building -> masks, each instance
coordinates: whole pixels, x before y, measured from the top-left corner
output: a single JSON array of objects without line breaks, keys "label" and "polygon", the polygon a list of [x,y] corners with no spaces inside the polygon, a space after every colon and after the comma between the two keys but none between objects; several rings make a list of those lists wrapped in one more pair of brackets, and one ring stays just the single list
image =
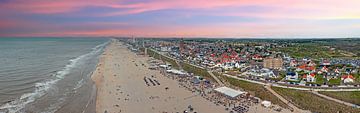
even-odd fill
[{"label": "building", "polygon": [[289,72],[286,74],[286,78],[284,79],[291,81],[297,81],[298,79],[298,73],[296,72]]},{"label": "building", "polygon": [[264,58],[264,63],[263,64],[265,68],[274,69],[282,69],[283,65],[283,60],[280,58],[266,58],[265,60]]},{"label": "building", "polygon": [[309,74],[307,74],[307,79],[306,77],[307,82],[316,82],[316,78],[314,77],[317,76],[313,73]]},{"label": "building", "polygon": [[180,54],[181,53],[183,53],[185,49],[185,46],[183,38],[181,38],[179,45]]},{"label": "building", "polygon": [[341,78],[341,79],[345,84],[349,83],[353,83],[354,81],[354,77],[351,75],[343,75]]},{"label": "building", "polygon": [[220,87],[213,90],[215,90],[215,91],[228,97],[231,99],[234,99],[240,95],[247,93],[242,91],[241,91],[226,87]]}]

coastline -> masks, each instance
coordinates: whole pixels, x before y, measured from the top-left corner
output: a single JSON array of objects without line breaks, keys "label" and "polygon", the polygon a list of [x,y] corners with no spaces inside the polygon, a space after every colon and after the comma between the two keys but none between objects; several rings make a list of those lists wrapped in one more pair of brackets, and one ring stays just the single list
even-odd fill
[{"label": "coastline", "polygon": [[[227,113],[226,106],[220,105],[210,100],[205,98],[199,94],[190,90],[182,83],[176,80],[164,76],[162,72],[158,70],[151,70],[147,68],[151,65],[147,63],[151,58],[133,53],[121,42],[114,40],[112,40],[108,46],[104,50],[103,54],[99,56],[99,61],[91,77],[96,86],[96,99],[94,103],[96,103],[95,108],[96,113],[140,113],[144,112],[151,113],[162,113],[181,112],[188,110],[188,106],[192,106],[196,112],[201,112],[210,113],[214,112],[219,113]],[[250,113],[263,112],[274,113],[277,112],[270,109],[264,108],[259,104],[255,104],[250,107],[248,112]],[[145,79],[149,79],[158,81],[159,85],[146,85],[144,81]],[[291,112],[286,109],[280,112]]]},{"label": "coastline", "polygon": [[[149,57],[138,56],[131,52],[120,42],[113,40],[104,50],[103,54],[99,56],[99,61],[97,66],[91,77],[96,86],[96,107],[95,109],[96,113],[124,113],[122,112],[130,113],[151,112],[155,113],[168,112],[183,112],[190,105],[194,107],[197,112],[209,112],[226,113],[224,106],[218,106],[208,101],[197,94],[191,92],[180,86],[177,81],[164,77],[158,70],[149,70],[148,67],[147,61]],[[161,85],[151,86],[146,86],[143,79],[144,77],[155,79],[161,83]],[[166,86],[172,91],[166,91]]]},{"label": "coastline", "polygon": [[92,107],[88,107],[87,105],[87,109],[84,110],[83,113],[89,113],[85,111],[91,111],[91,113],[98,113],[97,109],[98,110],[99,109],[98,107],[99,105],[97,100],[99,99],[99,95],[98,94],[99,88],[101,88],[101,84],[103,83],[101,76],[103,76],[102,70],[104,67],[103,65],[105,61],[104,62],[106,56],[107,50],[108,52],[109,46],[114,42],[112,42],[114,40],[111,40],[111,41],[104,49],[102,54],[99,56],[98,63],[95,68],[90,77],[93,85],[93,90],[94,94],[92,98],[95,100],[91,102]]}]

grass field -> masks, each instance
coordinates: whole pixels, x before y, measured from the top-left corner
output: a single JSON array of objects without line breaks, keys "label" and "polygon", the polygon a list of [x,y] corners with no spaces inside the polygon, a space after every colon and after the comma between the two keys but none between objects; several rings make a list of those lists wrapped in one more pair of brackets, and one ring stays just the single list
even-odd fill
[{"label": "grass field", "polygon": [[320,93],[334,98],[342,100],[348,102],[355,104],[360,105],[360,91],[353,91],[351,92],[318,92]]},{"label": "grass field", "polygon": [[313,112],[326,113],[359,113],[360,111],[360,109],[353,108],[348,106],[331,101],[318,96],[306,91],[301,91],[297,90],[280,88],[276,87],[272,87],[273,91],[274,90],[285,98],[293,103],[297,106],[302,109],[309,110]]},{"label": "grass field", "polygon": [[162,55],[157,53],[150,49],[148,49],[148,55],[157,59],[162,60],[171,64],[172,66],[172,68],[179,69],[179,67],[176,62],[172,59],[166,57]]},{"label": "grass field", "polygon": [[334,51],[314,43],[307,43],[305,44],[298,44],[287,47],[278,48],[274,48],[273,50],[282,52],[287,53],[291,56],[297,58],[301,58],[308,57],[317,59],[322,58],[338,58],[340,57],[345,58],[350,56],[345,56],[345,55],[340,52],[342,51],[334,50]]},{"label": "grass field", "polygon": [[330,79],[328,82],[329,85],[340,85],[341,81],[341,78],[336,78],[338,79]]},{"label": "grass field", "polygon": [[274,95],[263,87],[262,85],[251,83],[249,82],[236,79],[224,76],[222,76],[226,81],[227,82],[232,85],[236,87],[239,87],[251,93],[254,93],[256,97],[258,97],[263,100],[267,100],[272,102],[273,103],[285,108],[288,108],[288,106],[279,99],[274,96],[276,95]]},{"label": "grass field", "polygon": [[180,63],[181,65],[184,70],[188,72],[194,73],[196,75],[201,76],[214,82],[215,82],[215,79],[211,77],[211,75],[205,70],[207,69],[202,69],[191,65],[187,63],[181,62]]}]

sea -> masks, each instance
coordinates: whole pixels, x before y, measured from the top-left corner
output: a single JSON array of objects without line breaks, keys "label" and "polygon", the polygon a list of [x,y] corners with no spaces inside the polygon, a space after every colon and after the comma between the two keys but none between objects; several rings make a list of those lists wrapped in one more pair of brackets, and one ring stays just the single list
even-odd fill
[{"label": "sea", "polygon": [[95,69],[98,62],[99,57],[103,52],[105,47],[109,44],[110,40],[105,38],[0,38],[0,113],[95,113],[96,88],[91,78],[92,73]]}]

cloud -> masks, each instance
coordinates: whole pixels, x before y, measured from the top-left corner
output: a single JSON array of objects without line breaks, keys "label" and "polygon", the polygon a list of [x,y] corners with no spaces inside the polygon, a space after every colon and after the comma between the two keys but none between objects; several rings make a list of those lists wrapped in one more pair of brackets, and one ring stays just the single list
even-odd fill
[{"label": "cloud", "polygon": [[[360,9],[357,5],[360,1],[356,0],[348,0],[345,2],[341,0],[315,0],[317,1],[309,0],[238,0],[164,0],[155,0],[143,2],[135,2],[112,0],[63,0],[59,1],[51,0],[13,0],[1,4],[0,6],[6,9],[19,11],[24,13],[47,14],[72,13],[88,7],[96,7],[111,8],[115,11],[110,11],[97,16],[118,16],[143,13],[153,11],[162,10],[177,9],[190,10],[188,9],[197,10],[204,10],[211,14],[211,10],[233,7],[239,7],[239,9],[235,9],[220,13],[217,14],[220,16],[224,15],[235,16],[250,16],[268,18],[301,18],[310,19],[314,18],[319,19],[359,18],[360,18]],[[251,13],[242,12],[244,6],[251,7],[268,7],[272,9],[267,12],[249,12]]]},{"label": "cloud", "polygon": [[[7,10],[0,10],[0,31],[1,35],[34,35],[38,36],[61,35],[67,36],[74,35],[94,36],[109,35],[167,36],[191,36],[224,37],[243,36],[247,37],[270,36],[302,36],[306,34],[314,35],[331,34],[337,35],[350,34],[359,35],[353,30],[358,28],[358,21],[353,21],[356,27],[345,20],[360,20],[360,13],[359,0],[349,0],[345,1],[339,0],[210,0],[116,0],[14,0],[0,3],[0,7]],[[324,24],[319,21],[332,21],[330,25]],[[252,21],[244,21],[240,18],[245,18]],[[336,20],[343,20],[337,23]],[[163,15],[165,10],[167,14]],[[345,32],[350,30],[352,32]],[[77,20],[75,21],[75,15]]]}]

